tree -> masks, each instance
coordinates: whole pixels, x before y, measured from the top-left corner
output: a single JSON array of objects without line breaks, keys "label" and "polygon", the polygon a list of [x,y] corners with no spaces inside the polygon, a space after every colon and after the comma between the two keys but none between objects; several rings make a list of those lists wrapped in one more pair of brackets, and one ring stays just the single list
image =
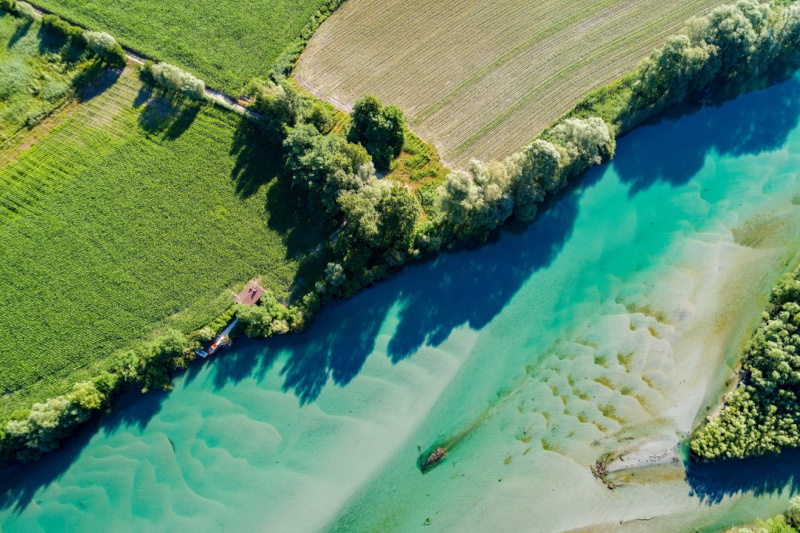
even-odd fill
[{"label": "tree", "polygon": [[124,67],[126,63],[126,55],[120,44],[109,34],[105,32],[95,32],[89,31],[84,33],[84,38],[89,49],[102,58],[111,65],[119,67]]},{"label": "tree", "polygon": [[419,218],[421,209],[419,204],[404,187],[395,186],[388,189],[384,189],[378,207],[380,214],[380,245],[383,250],[396,249],[404,253],[410,247],[413,236],[413,231],[416,223]]},{"label": "tree", "polygon": [[485,164],[473,159],[470,164],[470,172],[460,170],[448,174],[445,183],[439,190],[442,213],[444,218],[459,238],[484,241],[488,236],[489,232],[504,222],[511,215],[514,206],[513,191],[513,178],[503,164],[495,162]]},{"label": "tree", "polygon": [[263,116],[263,127],[269,140],[274,143],[280,143],[285,139],[287,128],[293,127],[297,124],[302,108],[300,97],[296,89],[285,80],[278,84],[271,82],[261,86],[256,90],[255,99],[252,109]]},{"label": "tree", "polygon": [[178,364],[177,359],[181,357],[188,344],[186,337],[180,332],[176,330],[168,330],[167,332],[153,341],[144,345],[141,350],[140,359],[142,367],[139,371],[138,379],[142,387],[143,392],[153,389],[171,390],[170,382],[172,371],[176,369]]},{"label": "tree", "polygon": [[312,125],[302,124],[290,130],[283,144],[286,155],[286,169],[293,176],[293,181],[309,192],[309,199],[313,207],[321,208],[328,219],[334,218],[339,212],[338,198],[343,192],[361,187],[366,176],[372,172],[369,155],[362,146],[347,142],[343,136],[338,134],[322,135]]},{"label": "tree", "polygon": [[516,176],[513,190],[514,200],[514,214],[517,219],[524,221],[532,221],[538,211],[538,203],[542,202],[547,192],[552,192],[560,188],[564,184],[559,167],[561,159],[561,154],[553,144],[547,141],[537,139],[521,151],[515,154],[507,160],[506,165],[509,169],[509,173]]},{"label": "tree", "polygon": [[555,126],[551,132],[551,136],[555,142],[565,148],[567,158],[564,164],[565,171],[564,180],[568,179],[593,166],[613,157],[615,141],[603,119],[598,117],[591,117],[585,120],[575,118],[567,119]]},{"label": "tree", "polygon": [[155,82],[165,89],[177,92],[182,92],[191,99],[197,100],[201,100],[205,98],[205,83],[201,80],[175,66],[163,62],[151,66],[151,73]]},{"label": "tree", "polygon": [[350,142],[357,142],[364,146],[373,159],[377,169],[387,169],[394,158],[400,155],[404,142],[405,121],[401,110],[393,105],[383,107],[381,103],[375,96],[366,95],[355,102],[352,114],[352,125],[349,136]]}]

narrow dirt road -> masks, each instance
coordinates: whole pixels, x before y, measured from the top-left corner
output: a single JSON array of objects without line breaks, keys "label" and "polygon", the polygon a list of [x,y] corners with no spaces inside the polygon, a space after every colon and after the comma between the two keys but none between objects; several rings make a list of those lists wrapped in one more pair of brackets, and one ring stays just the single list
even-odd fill
[{"label": "narrow dirt road", "polygon": [[[218,103],[224,107],[228,108],[249,118],[256,120],[263,118],[260,114],[254,112],[242,105],[233,97],[223,92],[206,87],[205,94],[208,100]],[[148,60],[157,61],[157,60],[133,50],[123,45],[128,61],[137,64],[143,64]],[[36,14],[40,17],[47,14],[56,14],[51,11],[44,8],[34,3],[28,2],[33,8]],[[61,17],[72,25],[78,26],[91,31],[92,30],[69,19]]]}]

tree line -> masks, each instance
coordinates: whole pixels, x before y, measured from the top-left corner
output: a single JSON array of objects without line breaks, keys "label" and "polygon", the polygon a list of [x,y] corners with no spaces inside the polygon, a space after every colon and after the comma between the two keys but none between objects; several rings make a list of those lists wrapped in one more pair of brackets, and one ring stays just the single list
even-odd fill
[{"label": "tree line", "polygon": [[[311,291],[287,308],[268,292],[256,308],[233,307],[212,325],[186,336],[174,330],[119,356],[109,371],[67,394],[15,414],[0,433],[0,451],[23,460],[51,449],[93,410],[101,407],[123,388],[135,385],[144,390],[169,387],[171,373],[192,360],[194,347],[211,338],[237,313],[246,335],[263,337],[303,329],[321,305],[338,298],[346,298],[409,262],[454,241],[483,241],[510,217],[527,222],[534,219],[543,201],[588,169],[613,157],[617,136],[664,109],[694,96],[713,84],[737,76],[756,76],[773,62],[797,51],[800,25],[800,6],[741,1],[688,21],[685,34],[670,38],[632,73],[616,83],[592,93],[563,118],[527,146],[502,161],[484,162],[473,160],[467,169],[450,172],[441,186],[412,193],[404,186],[381,177],[401,152],[408,131],[401,111],[368,95],[358,100],[345,120],[331,106],[301,92],[282,71],[274,72],[269,80],[253,80],[247,90],[254,100],[251,109],[261,115],[265,141],[282,150],[286,173],[294,186],[302,190],[321,224],[331,232],[322,254],[330,260]],[[150,73],[159,83],[187,94],[199,91],[199,84],[169,67],[150,66]]]}]

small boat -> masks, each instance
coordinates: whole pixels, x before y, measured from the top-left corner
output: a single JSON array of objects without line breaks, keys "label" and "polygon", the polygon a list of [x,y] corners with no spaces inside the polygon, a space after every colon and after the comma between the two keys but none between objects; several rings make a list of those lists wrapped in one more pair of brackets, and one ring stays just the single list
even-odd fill
[{"label": "small boat", "polygon": [[207,358],[209,354],[204,350],[200,349],[196,349],[195,352],[197,355],[203,358]]},{"label": "small boat", "polygon": [[438,446],[434,451],[430,453],[425,461],[421,463],[420,468],[423,474],[434,467],[438,465],[441,461],[445,459],[448,453],[445,447]]}]

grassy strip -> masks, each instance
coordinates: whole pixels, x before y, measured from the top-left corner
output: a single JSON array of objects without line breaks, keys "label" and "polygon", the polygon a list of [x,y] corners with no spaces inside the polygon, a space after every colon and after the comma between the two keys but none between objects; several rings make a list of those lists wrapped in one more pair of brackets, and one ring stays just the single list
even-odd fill
[{"label": "grassy strip", "polygon": [[236,95],[251,77],[266,75],[284,54],[286,48],[296,46],[298,36],[307,34],[309,26],[315,28],[321,14],[328,10],[332,0],[257,0],[246,5],[232,0],[194,0],[190,2],[175,0],[110,0],[90,4],[82,0],[40,0],[36,3],[91,29],[110,32],[123,43],[151,57],[174,64],[206,81],[211,86]]}]

